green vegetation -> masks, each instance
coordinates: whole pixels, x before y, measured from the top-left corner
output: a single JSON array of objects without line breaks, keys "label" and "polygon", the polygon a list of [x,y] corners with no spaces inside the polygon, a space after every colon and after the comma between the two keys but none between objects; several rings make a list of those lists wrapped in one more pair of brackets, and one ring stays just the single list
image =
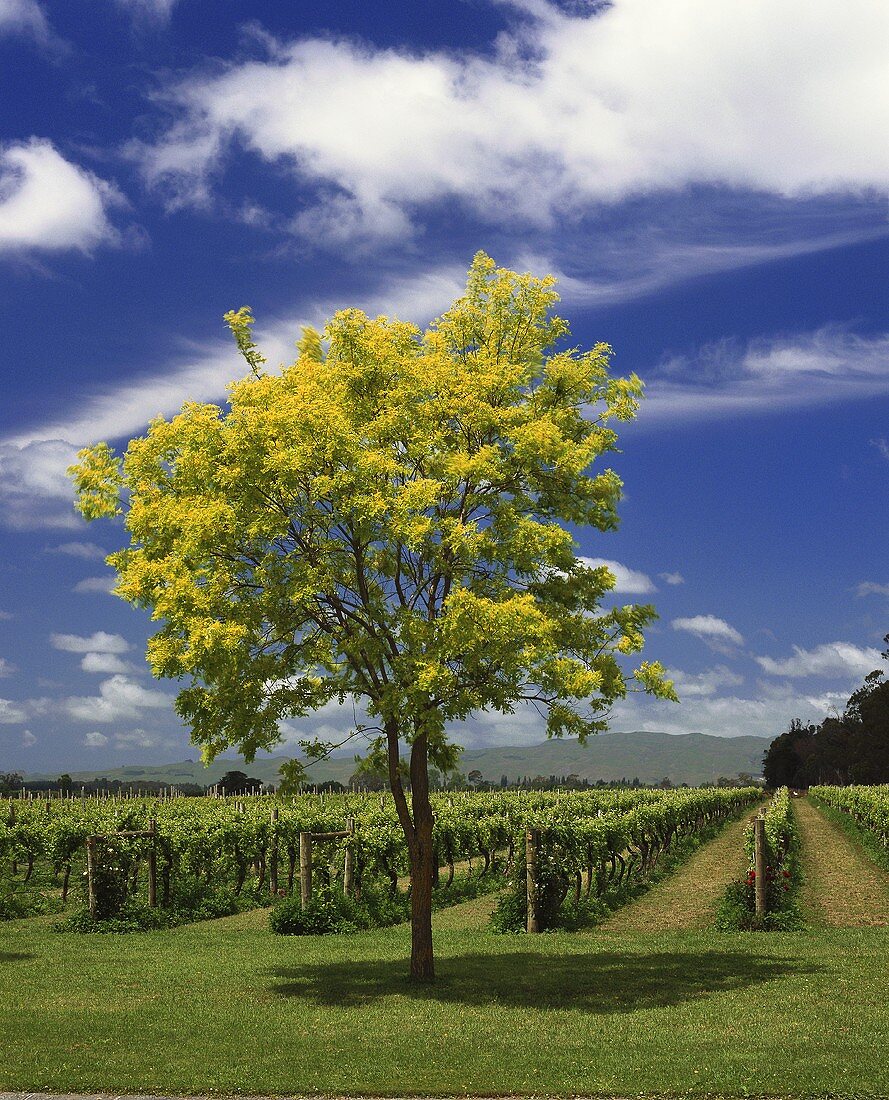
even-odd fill
[{"label": "green vegetation", "polygon": [[[882,669],[877,669],[866,676],[863,684],[850,697],[842,714],[831,714],[819,724],[804,725],[799,719],[793,719],[788,729],[771,742],[764,757],[764,773],[767,784],[773,787],[787,785],[797,788],[805,788],[818,784],[889,784],[889,684]],[[881,656],[889,661],[889,633],[884,637],[887,647]]]},{"label": "green vegetation", "polygon": [[[616,424],[634,419],[644,387],[636,375],[623,379],[609,374],[610,347],[600,342],[584,352],[568,344],[569,326],[555,314],[555,278],[510,272],[479,251],[468,272],[465,292],[427,330],[350,308],[336,313],[321,333],[305,330],[296,363],[271,373],[252,339],[253,316],[247,306],[225,316],[251,373],[228,388],[227,407],[189,402],[170,421],[158,416],[120,459],[105,442],[84,450],[72,469],[80,511],[88,520],[124,514],[130,545],[106,559],[118,572],[117,595],[151,614],[158,627],[146,655],[154,675],[185,682],[175,704],[207,761],[234,746],[248,761],[282,741],[282,719],[308,716],[333,700],[356,700],[371,720],[354,731],[372,734],[370,762],[385,767],[411,867],[412,978],[424,982],[435,978],[430,913],[436,871],[429,770],[453,771],[459,749],[450,738],[455,724],[486,710],[509,714],[529,703],[544,717],[547,736],[586,738],[606,728],[610,706],[633,690],[676,700],[662,664],[637,658],[656,613],[651,605],[611,604],[615,573],[577,556],[576,531],[616,528],[623,483],[602,461],[617,450]],[[342,743],[302,743],[309,757],[325,756]]]},{"label": "green vegetation", "polygon": [[[537,924],[539,932],[555,928],[576,928],[595,923],[643,892],[669,868],[675,868],[689,856],[703,836],[712,836],[718,827],[758,797],[756,789],[681,791],[665,794],[658,800],[641,800],[626,812],[577,820],[570,807],[557,803],[549,813],[526,815],[526,829],[535,830],[536,881],[538,885]],[[524,847],[516,850],[509,891],[502,898],[492,921],[497,931],[521,931],[526,925],[528,864]]]},{"label": "green vegetation", "polygon": [[0,957],[0,1034],[13,1040],[0,1043],[0,1088],[160,1093],[491,1094],[673,1095],[884,1096],[889,1092],[889,1063],[873,1054],[889,1045],[889,978],[885,965],[885,933],[875,930],[729,937],[706,933],[497,936],[436,925],[439,968],[437,984],[417,990],[404,977],[410,942],[407,926],[347,936],[277,937],[261,925],[263,914],[249,914],[137,937],[59,935],[50,932],[43,919],[6,925]]},{"label": "green vegetation", "polygon": [[[669,903],[661,931],[633,932],[631,924],[606,925],[583,934],[493,935],[485,928],[494,901],[490,895],[440,911],[434,918],[439,967],[435,985],[413,986],[404,973],[411,937],[408,924],[338,935],[275,936],[263,909],[137,936],[82,935],[53,931],[54,917],[8,921],[0,951],[0,1036],[0,1089],[98,1092],[398,1095],[574,1095],[644,1097],[883,1097],[889,1094],[889,1062],[873,1055],[889,1043],[886,928],[830,928],[813,921],[806,930],[749,934],[667,930]],[[829,824],[808,800],[795,801],[805,873],[808,836],[816,853],[863,881],[865,861],[839,826],[829,826],[833,844],[810,832],[812,821]],[[698,851],[718,850],[725,865],[743,857],[739,824],[728,825],[735,847],[725,848],[722,837]],[[679,889],[685,870],[656,884],[638,905],[646,907]],[[820,868],[804,885],[830,899],[839,889]],[[838,897],[848,923],[857,904],[878,906],[877,893]],[[482,889],[486,881],[476,873],[455,875],[454,888]],[[772,840],[786,834],[781,798],[773,809]],[[683,848],[678,838],[655,865],[662,874]],[[406,915],[405,896],[380,895]],[[325,914],[323,889],[312,918]]]},{"label": "green vegetation", "polygon": [[[846,816],[837,811],[826,815],[823,804],[813,798],[804,798],[796,803],[801,839],[801,859],[803,878],[801,901],[806,920],[815,928],[889,926],[889,875],[869,855],[849,827],[856,824],[849,816],[846,822],[836,820]],[[874,795],[885,794],[885,788],[874,788]]]},{"label": "green vegetation", "polygon": [[[379,923],[402,919],[397,899],[407,900],[408,850],[391,796],[355,795],[228,799],[11,801],[0,816],[0,868],[9,868],[14,889],[19,892],[40,875],[50,894],[66,895],[71,883],[84,884],[84,850],[89,837],[94,850],[91,913],[76,912],[70,929],[95,931],[97,927],[118,932],[161,927],[233,913],[248,906],[267,904],[297,892],[302,834],[310,833],[320,838],[312,846],[312,879],[316,885],[329,887],[343,879],[347,855],[351,864],[349,893],[370,897],[385,886],[397,903],[387,908]],[[498,889],[508,866],[517,866],[524,855],[525,832],[529,827],[545,829],[553,857],[575,878],[586,874],[586,897],[645,877],[656,860],[680,833],[696,832],[758,796],[755,788],[754,789],[610,790],[579,792],[470,792],[433,796],[434,905],[461,900],[462,892],[454,883],[456,865],[465,861],[473,878],[483,880],[480,890]],[[156,908],[149,906],[149,876],[154,878]],[[8,906],[9,917],[35,911]]]},{"label": "green vegetation", "polygon": [[865,850],[870,858],[882,869],[889,871],[889,785],[876,788],[845,789],[817,787],[810,789],[809,797],[830,822],[839,826],[851,841]]},{"label": "green vegetation", "polygon": [[745,878],[729,884],[718,912],[716,926],[723,931],[753,930],[784,931],[800,928],[802,923],[797,898],[800,881],[799,843],[790,792],[783,786],[774,795],[763,812],[765,841],[766,912],[758,915],[755,909],[756,880],[754,826],[750,822],[745,831],[745,847],[749,868]]}]

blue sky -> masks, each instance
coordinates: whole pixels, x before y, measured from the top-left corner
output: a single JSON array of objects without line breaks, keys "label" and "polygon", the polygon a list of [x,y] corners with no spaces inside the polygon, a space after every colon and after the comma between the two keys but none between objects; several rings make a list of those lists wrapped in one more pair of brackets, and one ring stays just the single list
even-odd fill
[{"label": "blue sky", "polygon": [[[454,300],[473,254],[482,247],[504,266],[556,275],[576,344],[611,343],[616,372],[641,374],[648,396],[614,463],[627,489],[618,533],[580,535],[579,554],[613,563],[620,599],[652,601],[661,614],[645,652],[672,670],[682,701],[678,706],[634,697],[615,709],[613,727],[774,736],[794,717],[820,719],[878,665],[889,618],[886,506],[889,481],[889,145],[889,6],[865,0],[714,5],[710,0],[616,0],[610,5],[528,0],[418,0],[410,5],[337,1],[315,6],[241,0],[0,0],[0,280],[5,308],[0,413],[0,767],[34,771],[165,761],[196,755],[170,705],[176,686],[151,680],[143,659],[147,618],[110,595],[104,555],[120,544],[121,529],[76,518],[64,470],[78,447],[103,438],[120,445],[187,399],[217,400],[242,369],[220,320],[225,310],[251,304],[258,338],[271,362],[286,362],[301,328],[346,305],[426,323]],[[458,735],[466,745],[540,740],[537,718],[482,716]],[[288,725],[285,738],[346,728],[349,719],[331,706],[314,722]]]}]

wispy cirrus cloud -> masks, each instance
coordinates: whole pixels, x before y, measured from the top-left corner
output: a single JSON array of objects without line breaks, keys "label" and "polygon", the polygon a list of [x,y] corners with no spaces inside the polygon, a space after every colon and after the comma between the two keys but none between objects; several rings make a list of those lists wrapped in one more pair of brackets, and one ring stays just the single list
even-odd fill
[{"label": "wispy cirrus cloud", "polygon": [[889,597],[889,583],[883,583],[868,581],[859,583],[855,589],[857,597],[865,597],[869,595],[877,595]]},{"label": "wispy cirrus cloud", "polygon": [[[230,381],[243,376],[248,370],[229,339],[208,340],[201,346],[183,342],[183,351],[158,365],[136,382],[111,384],[86,395],[69,417],[33,427],[0,439],[0,523],[19,529],[45,527],[81,529],[85,522],[75,513],[73,488],[65,470],[76,461],[77,449],[100,440],[116,440],[144,433],[151,418],[177,413],[185,401],[220,401]],[[308,301],[294,316],[258,324],[257,338],[271,366],[294,361],[293,342],[305,325],[322,326],[337,309],[355,305],[373,316],[383,313],[424,324],[441,312],[463,291],[466,271],[447,265],[413,277],[392,278],[384,284],[336,301]]]},{"label": "wispy cirrus cloud", "polygon": [[47,547],[46,553],[57,554],[78,558],[88,561],[93,560],[104,560],[108,553],[100,546],[92,542],[75,540],[59,544],[55,546]]},{"label": "wispy cirrus cloud", "polygon": [[178,0],[115,0],[117,7],[122,10],[127,12],[136,19],[164,23],[169,20],[171,13]]},{"label": "wispy cirrus cloud", "polygon": [[44,10],[36,0],[0,0],[0,36],[11,34],[29,34],[41,42],[49,38],[49,28]]},{"label": "wispy cirrus cloud", "polygon": [[72,591],[78,594],[111,594],[117,582],[116,575],[107,575],[105,576],[97,576],[85,578],[75,584]]},{"label": "wispy cirrus cloud", "polygon": [[645,424],[655,424],[675,418],[708,418],[738,415],[889,393],[889,333],[861,336],[833,325],[811,332],[789,336],[763,337],[743,342],[730,337],[701,347],[696,353],[668,356],[646,373]]}]

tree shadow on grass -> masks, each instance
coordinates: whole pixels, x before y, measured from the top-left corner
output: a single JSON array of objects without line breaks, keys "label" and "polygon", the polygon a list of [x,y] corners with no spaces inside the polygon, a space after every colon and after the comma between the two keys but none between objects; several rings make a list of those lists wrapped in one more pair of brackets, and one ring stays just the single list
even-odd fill
[{"label": "tree shadow on grass", "polygon": [[391,995],[470,1005],[498,1004],[521,1007],[571,1009],[589,1013],[607,1014],[670,1006],[725,992],[741,990],[795,974],[811,974],[823,970],[819,966],[739,952],[662,953],[636,954],[615,951],[590,954],[555,955],[520,952],[505,954],[467,954],[437,960],[437,980],[429,985],[413,985],[407,980],[407,960],[370,960],[277,967],[267,972],[278,980],[269,990],[283,997],[300,998],[318,1006],[362,1006]]},{"label": "tree shadow on grass", "polygon": [[33,960],[37,957],[34,953],[26,952],[20,952],[0,951],[0,964],[4,963]]}]

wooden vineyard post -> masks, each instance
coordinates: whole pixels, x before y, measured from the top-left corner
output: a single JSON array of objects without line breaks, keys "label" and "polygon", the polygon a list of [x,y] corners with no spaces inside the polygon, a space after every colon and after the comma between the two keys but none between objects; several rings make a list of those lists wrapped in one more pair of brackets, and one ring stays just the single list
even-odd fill
[{"label": "wooden vineyard post", "polygon": [[526,834],[527,892],[527,933],[533,933],[539,932],[537,861],[539,838],[539,830],[527,829]]},{"label": "wooden vineyard post", "polygon": [[96,853],[97,839],[94,835],[86,839],[87,864],[88,904],[89,912],[91,919],[96,920],[97,903],[95,879],[96,867]]},{"label": "wooden vineyard post", "polygon": [[[346,896],[351,896],[354,884],[354,852],[352,846],[347,843],[344,855],[343,886],[343,891]],[[355,821],[354,817],[347,818],[347,831],[350,837],[354,835],[355,829]]]},{"label": "wooden vineyard post", "polygon": [[270,891],[273,896],[277,896],[278,890],[278,849],[277,826],[279,814],[278,808],[276,807],[271,810],[271,835],[269,855],[269,879]]},{"label": "wooden vineyard post", "polygon": [[766,876],[766,855],[765,822],[763,818],[759,816],[754,821],[754,856],[755,884],[755,912],[757,916],[763,916],[767,911]]},{"label": "wooden vineyard post", "polygon": [[150,845],[148,855],[148,880],[149,908],[157,908],[157,855],[156,851],[157,823],[155,818],[151,818],[149,823]]},{"label": "wooden vineyard post", "polygon": [[311,898],[312,886],[312,834],[308,832],[300,832],[300,884],[301,908],[306,909]]}]

